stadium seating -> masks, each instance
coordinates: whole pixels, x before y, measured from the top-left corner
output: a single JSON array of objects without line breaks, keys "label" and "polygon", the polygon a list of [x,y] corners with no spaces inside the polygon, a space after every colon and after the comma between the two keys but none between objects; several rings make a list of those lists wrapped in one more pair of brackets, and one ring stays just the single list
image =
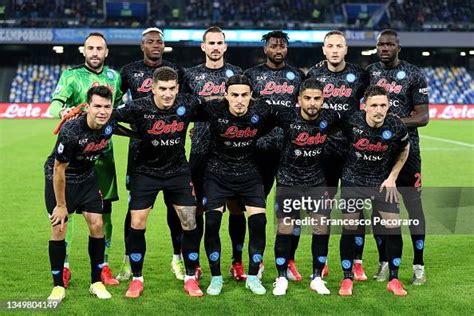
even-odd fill
[{"label": "stadium seating", "polygon": [[[51,95],[62,72],[70,66],[66,65],[29,64],[19,64],[17,68],[17,72],[11,84],[9,102],[25,102],[30,103],[47,102],[51,102]],[[429,85],[429,89],[430,103],[437,104],[474,104],[474,84],[471,76],[465,67],[436,67],[434,68],[422,68]]]},{"label": "stadium seating", "polygon": [[429,88],[430,103],[437,104],[474,104],[474,84],[471,76],[464,67],[436,67],[434,68],[423,68],[422,70],[428,80]]}]

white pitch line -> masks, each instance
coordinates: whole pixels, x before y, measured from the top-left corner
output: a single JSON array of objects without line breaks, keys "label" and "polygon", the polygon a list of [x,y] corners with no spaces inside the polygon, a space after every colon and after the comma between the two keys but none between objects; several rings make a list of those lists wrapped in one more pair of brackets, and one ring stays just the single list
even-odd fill
[{"label": "white pitch line", "polygon": [[470,152],[474,151],[474,148],[444,148],[430,147],[424,148],[426,147],[421,146],[421,151],[441,151],[456,152],[454,151],[460,152],[458,151],[466,152]]},{"label": "white pitch line", "polygon": [[472,148],[474,148],[474,144],[457,141],[452,140],[443,138],[436,137],[424,135],[420,135],[420,137],[441,142],[443,142],[457,145]]}]

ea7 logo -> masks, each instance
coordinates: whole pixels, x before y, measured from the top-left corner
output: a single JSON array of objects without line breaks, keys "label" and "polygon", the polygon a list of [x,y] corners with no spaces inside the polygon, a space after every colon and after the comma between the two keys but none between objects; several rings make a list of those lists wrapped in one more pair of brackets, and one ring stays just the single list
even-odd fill
[{"label": "ea7 logo", "polygon": [[261,75],[263,76],[259,76],[255,77],[258,78],[256,79],[262,81],[267,79],[267,76],[265,75]]},{"label": "ea7 logo", "polygon": [[376,77],[381,75],[381,72],[379,71],[376,71],[372,72],[372,74],[375,78]]},{"label": "ea7 logo", "polygon": [[229,121],[228,119],[218,118],[218,122],[221,123],[227,124]]},{"label": "ea7 logo", "polygon": [[426,86],[425,88],[421,88],[418,90],[420,94],[426,94],[424,95],[428,94],[428,89]]},{"label": "ea7 logo", "polygon": [[325,82],[326,81],[326,77],[320,77],[316,79],[321,82]]},{"label": "ea7 logo", "polygon": [[206,76],[204,75],[206,74],[202,74],[198,76],[195,76],[195,80],[204,80]]},{"label": "ea7 logo", "polygon": [[363,131],[362,130],[357,128],[358,127],[353,127],[353,129],[352,129],[354,133],[359,134],[363,134]]}]

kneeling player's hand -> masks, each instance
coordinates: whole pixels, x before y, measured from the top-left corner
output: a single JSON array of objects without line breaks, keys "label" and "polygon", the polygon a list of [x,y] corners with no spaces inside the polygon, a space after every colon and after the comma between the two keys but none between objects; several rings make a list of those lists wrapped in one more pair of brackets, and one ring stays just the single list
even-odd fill
[{"label": "kneeling player's hand", "polygon": [[52,226],[54,226],[60,224],[60,231],[63,231],[65,220],[68,214],[67,207],[65,206],[56,206],[53,211],[51,218],[51,222]]},{"label": "kneeling player's hand", "polygon": [[189,137],[192,138],[194,134],[194,127],[190,129],[189,132]]},{"label": "kneeling player's hand", "polygon": [[381,193],[385,187],[386,191],[386,195],[385,200],[387,202],[394,203],[398,203],[398,192],[397,190],[395,181],[390,178],[388,178],[381,184],[380,189],[379,193],[380,191]]}]

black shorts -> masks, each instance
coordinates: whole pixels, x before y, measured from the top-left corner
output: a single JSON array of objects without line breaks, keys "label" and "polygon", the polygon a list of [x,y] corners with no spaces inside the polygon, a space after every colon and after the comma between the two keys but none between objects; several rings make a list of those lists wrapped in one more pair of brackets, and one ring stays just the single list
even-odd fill
[{"label": "black shorts", "polygon": [[246,176],[234,177],[215,174],[207,171],[204,176],[204,195],[202,203],[206,210],[213,210],[224,206],[226,200],[239,199],[246,206],[266,208],[265,197],[262,181],[259,175],[257,174]]},{"label": "black shorts", "polygon": [[256,160],[257,166],[261,175],[262,181],[264,188],[265,197],[267,197],[271,191],[278,169],[280,161],[281,152],[276,149],[266,150],[260,149],[256,149]]},{"label": "black shorts", "polygon": [[341,185],[341,200],[345,200],[345,203],[339,203],[339,205],[346,205],[340,210],[344,213],[351,213],[362,212],[364,207],[368,205],[367,200],[370,198],[373,212],[379,212],[400,213],[400,205],[396,202],[392,203],[385,201],[386,191],[379,192],[379,187],[362,187],[350,182],[342,180]]},{"label": "black shorts", "polygon": [[195,206],[196,202],[193,185],[190,174],[182,174],[170,177],[162,178],[146,175],[139,173],[133,173],[131,177],[131,186],[129,206],[130,210],[141,210],[153,207],[157,196],[160,191],[163,190],[169,202],[170,203],[181,206]]},{"label": "black shorts", "polygon": [[196,194],[197,205],[201,205],[203,196],[204,176],[204,172],[206,168],[208,155],[207,154],[193,153],[191,152],[189,160],[192,181],[194,185],[194,189]]},{"label": "black shorts", "polygon": [[288,217],[295,219],[300,218],[304,211],[307,215],[315,214],[330,215],[331,209],[328,205],[327,201],[329,193],[324,182],[320,185],[311,187],[299,186],[288,186],[277,184],[275,198],[275,210],[277,218],[282,219]]},{"label": "black shorts", "polygon": [[421,180],[421,158],[419,153],[414,152],[410,152],[408,158],[399,174],[398,178],[396,182],[397,187],[414,187],[420,190],[422,185]]},{"label": "black shorts", "polygon": [[334,197],[336,195],[339,184],[342,177],[342,172],[345,162],[345,158],[339,155],[335,154],[325,153],[322,160],[322,164],[327,186],[329,191],[330,197]]},{"label": "black shorts", "polygon": [[[94,175],[82,183],[66,183],[66,193],[66,206],[69,214],[86,212],[95,213],[103,213],[103,202],[102,195],[99,188],[97,179],[95,175]],[[56,200],[53,185],[53,181],[45,179],[45,203],[48,214],[52,215],[53,211],[56,206]]]}]

